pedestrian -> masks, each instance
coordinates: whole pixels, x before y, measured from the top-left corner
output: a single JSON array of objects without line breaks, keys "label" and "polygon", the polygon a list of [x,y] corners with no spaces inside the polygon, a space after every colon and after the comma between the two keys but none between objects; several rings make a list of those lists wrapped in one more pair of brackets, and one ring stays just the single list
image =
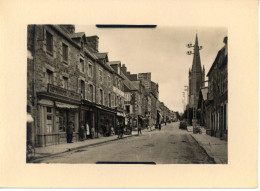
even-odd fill
[{"label": "pedestrian", "polygon": [[140,123],[138,123],[138,124],[138,134],[139,136],[139,132],[142,136],[141,127]]},{"label": "pedestrian", "polygon": [[94,129],[95,128],[91,127],[91,139],[95,138],[94,137],[94,132],[95,134],[94,130]]},{"label": "pedestrian", "polygon": [[161,123],[159,123],[159,130],[161,130]]},{"label": "pedestrian", "polygon": [[86,139],[89,139],[90,137],[90,130],[88,122],[86,124]]},{"label": "pedestrian", "polygon": [[165,122],[165,127],[166,125],[166,120]]},{"label": "pedestrian", "polygon": [[67,143],[74,143],[72,142],[73,136],[73,132],[74,126],[73,122],[70,121],[68,126],[66,130],[67,136]]},{"label": "pedestrian", "polygon": [[84,141],[85,137],[85,132],[84,123],[82,120],[79,130],[79,137],[80,141]]}]

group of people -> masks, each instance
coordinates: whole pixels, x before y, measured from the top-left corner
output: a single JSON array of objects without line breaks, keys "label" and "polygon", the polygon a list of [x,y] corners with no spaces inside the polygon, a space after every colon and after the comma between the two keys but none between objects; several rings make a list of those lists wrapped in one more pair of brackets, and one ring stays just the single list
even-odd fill
[{"label": "group of people", "polygon": [[[94,128],[89,128],[88,122],[86,125],[86,129],[84,123],[85,122],[81,122],[80,124],[79,131],[79,139],[80,141],[84,141],[86,139],[91,139],[89,138],[93,139],[94,137]],[[67,138],[67,143],[74,143],[72,142],[73,138],[74,126],[73,122],[69,122],[69,124],[66,130]]]},{"label": "group of people", "polygon": [[[84,122],[82,122],[80,123],[79,132],[79,139],[80,141],[84,141],[86,139],[93,139],[94,137],[94,128],[92,127],[90,128],[88,123],[84,124]],[[74,126],[73,122],[70,121],[67,130],[66,128],[67,138],[67,143],[73,143],[72,140],[73,138]],[[112,125],[110,127],[108,123],[105,123],[107,124],[102,126],[103,136],[110,136],[115,134],[115,131]],[[118,139],[124,138],[123,137],[125,131],[125,127],[123,123],[118,123],[117,127],[118,131]],[[142,135],[142,125],[140,124],[138,124],[138,135]],[[159,130],[161,130],[161,124],[159,123],[157,127],[158,127]],[[149,126],[147,124],[146,126],[147,130]],[[133,129],[130,129],[130,135],[132,130]],[[151,131],[151,126],[150,129]]]}]

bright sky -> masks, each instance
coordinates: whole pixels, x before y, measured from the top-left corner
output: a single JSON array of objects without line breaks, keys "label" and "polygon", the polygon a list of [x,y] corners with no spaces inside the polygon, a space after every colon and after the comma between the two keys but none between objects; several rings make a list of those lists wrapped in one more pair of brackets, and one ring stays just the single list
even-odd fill
[{"label": "bright sky", "polygon": [[227,28],[221,27],[216,28],[200,27],[184,27],[162,26],[158,26],[154,29],[101,29],[94,26],[76,26],[76,32],[85,32],[86,36],[90,36],[95,35],[99,36],[99,52],[108,52],[109,61],[121,61],[121,63],[126,65],[127,69],[133,74],[148,72],[151,72],[152,81],[153,81],[159,84],[159,100],[165,103],[168,108],[175,111],[183,112],[182,92],[184,91],[184,86],[188,84],[188,71],[192,64],[192,56],[186,55],[186,51],[191,50],[186,47],[187,43],[195,44],[195,36],[197,31],[199,44],[203,48],[200,53],[201,60],[201,64],[204,65],[206,73],[207,74],[218,52],[224,45],[223,40],[226,35],[227,37]]}]

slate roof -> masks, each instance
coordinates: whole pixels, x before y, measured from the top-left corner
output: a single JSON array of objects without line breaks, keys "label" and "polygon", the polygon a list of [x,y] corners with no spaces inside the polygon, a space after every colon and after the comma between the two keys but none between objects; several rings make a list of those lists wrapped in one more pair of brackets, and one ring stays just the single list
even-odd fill
[{"label": "slate roof", "polygon": [[124,81],[123,82],[126,87],[130,90],[137,90],[130,80],[122,73],[121,75],[124,79]]},{"label": "slate roof", "polygon": [[71,34],[71,38],[82,38],[83,35],[84,37],[85,33],[83,32],[78,32],[80,33],[75,33]]},{"label": "slate roof", "polygon": [[108,62],[109,65],[120,64],[121,64],[121,61],[112,61]]},{"label": "slate roof", "polygon": [[107,53],[102,53],[96,52],[94,53],[98,59],[105,59],[107,55]]}]

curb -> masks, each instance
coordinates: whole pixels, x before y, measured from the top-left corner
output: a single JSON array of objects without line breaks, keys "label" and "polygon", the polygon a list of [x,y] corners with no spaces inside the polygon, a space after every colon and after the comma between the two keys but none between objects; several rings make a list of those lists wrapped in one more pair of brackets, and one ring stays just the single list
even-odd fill
[{"label": "curb", "polygon": [[[87,145],[85,145],[69,149],[65,150],[65,151],[53,154],[48,155],[46,156],[38,157],[34,159],[33,159],[26,163],[39,163],[42,159],[50,157],[54,157],[59,155],[62,154],[73,151],[84,148],[93,146],[100,145],[102,144],[111,142],[121,140],[117,138],[116,139],[108,140],[101,142],[91,144]],[[138,136],[138,134],[136,135],[132,135],[126,136],[120,139],[124,139],[129,137]]]},{"label": "curb", "polygon": [[215,158],[210,156],[207,152],[205,148],[194,138],[192,134],[189,134],[199,146],[208,157],[211,162],[212,160],[213,164],[217,164],[219,163],[216,163],[216,162]]}]

